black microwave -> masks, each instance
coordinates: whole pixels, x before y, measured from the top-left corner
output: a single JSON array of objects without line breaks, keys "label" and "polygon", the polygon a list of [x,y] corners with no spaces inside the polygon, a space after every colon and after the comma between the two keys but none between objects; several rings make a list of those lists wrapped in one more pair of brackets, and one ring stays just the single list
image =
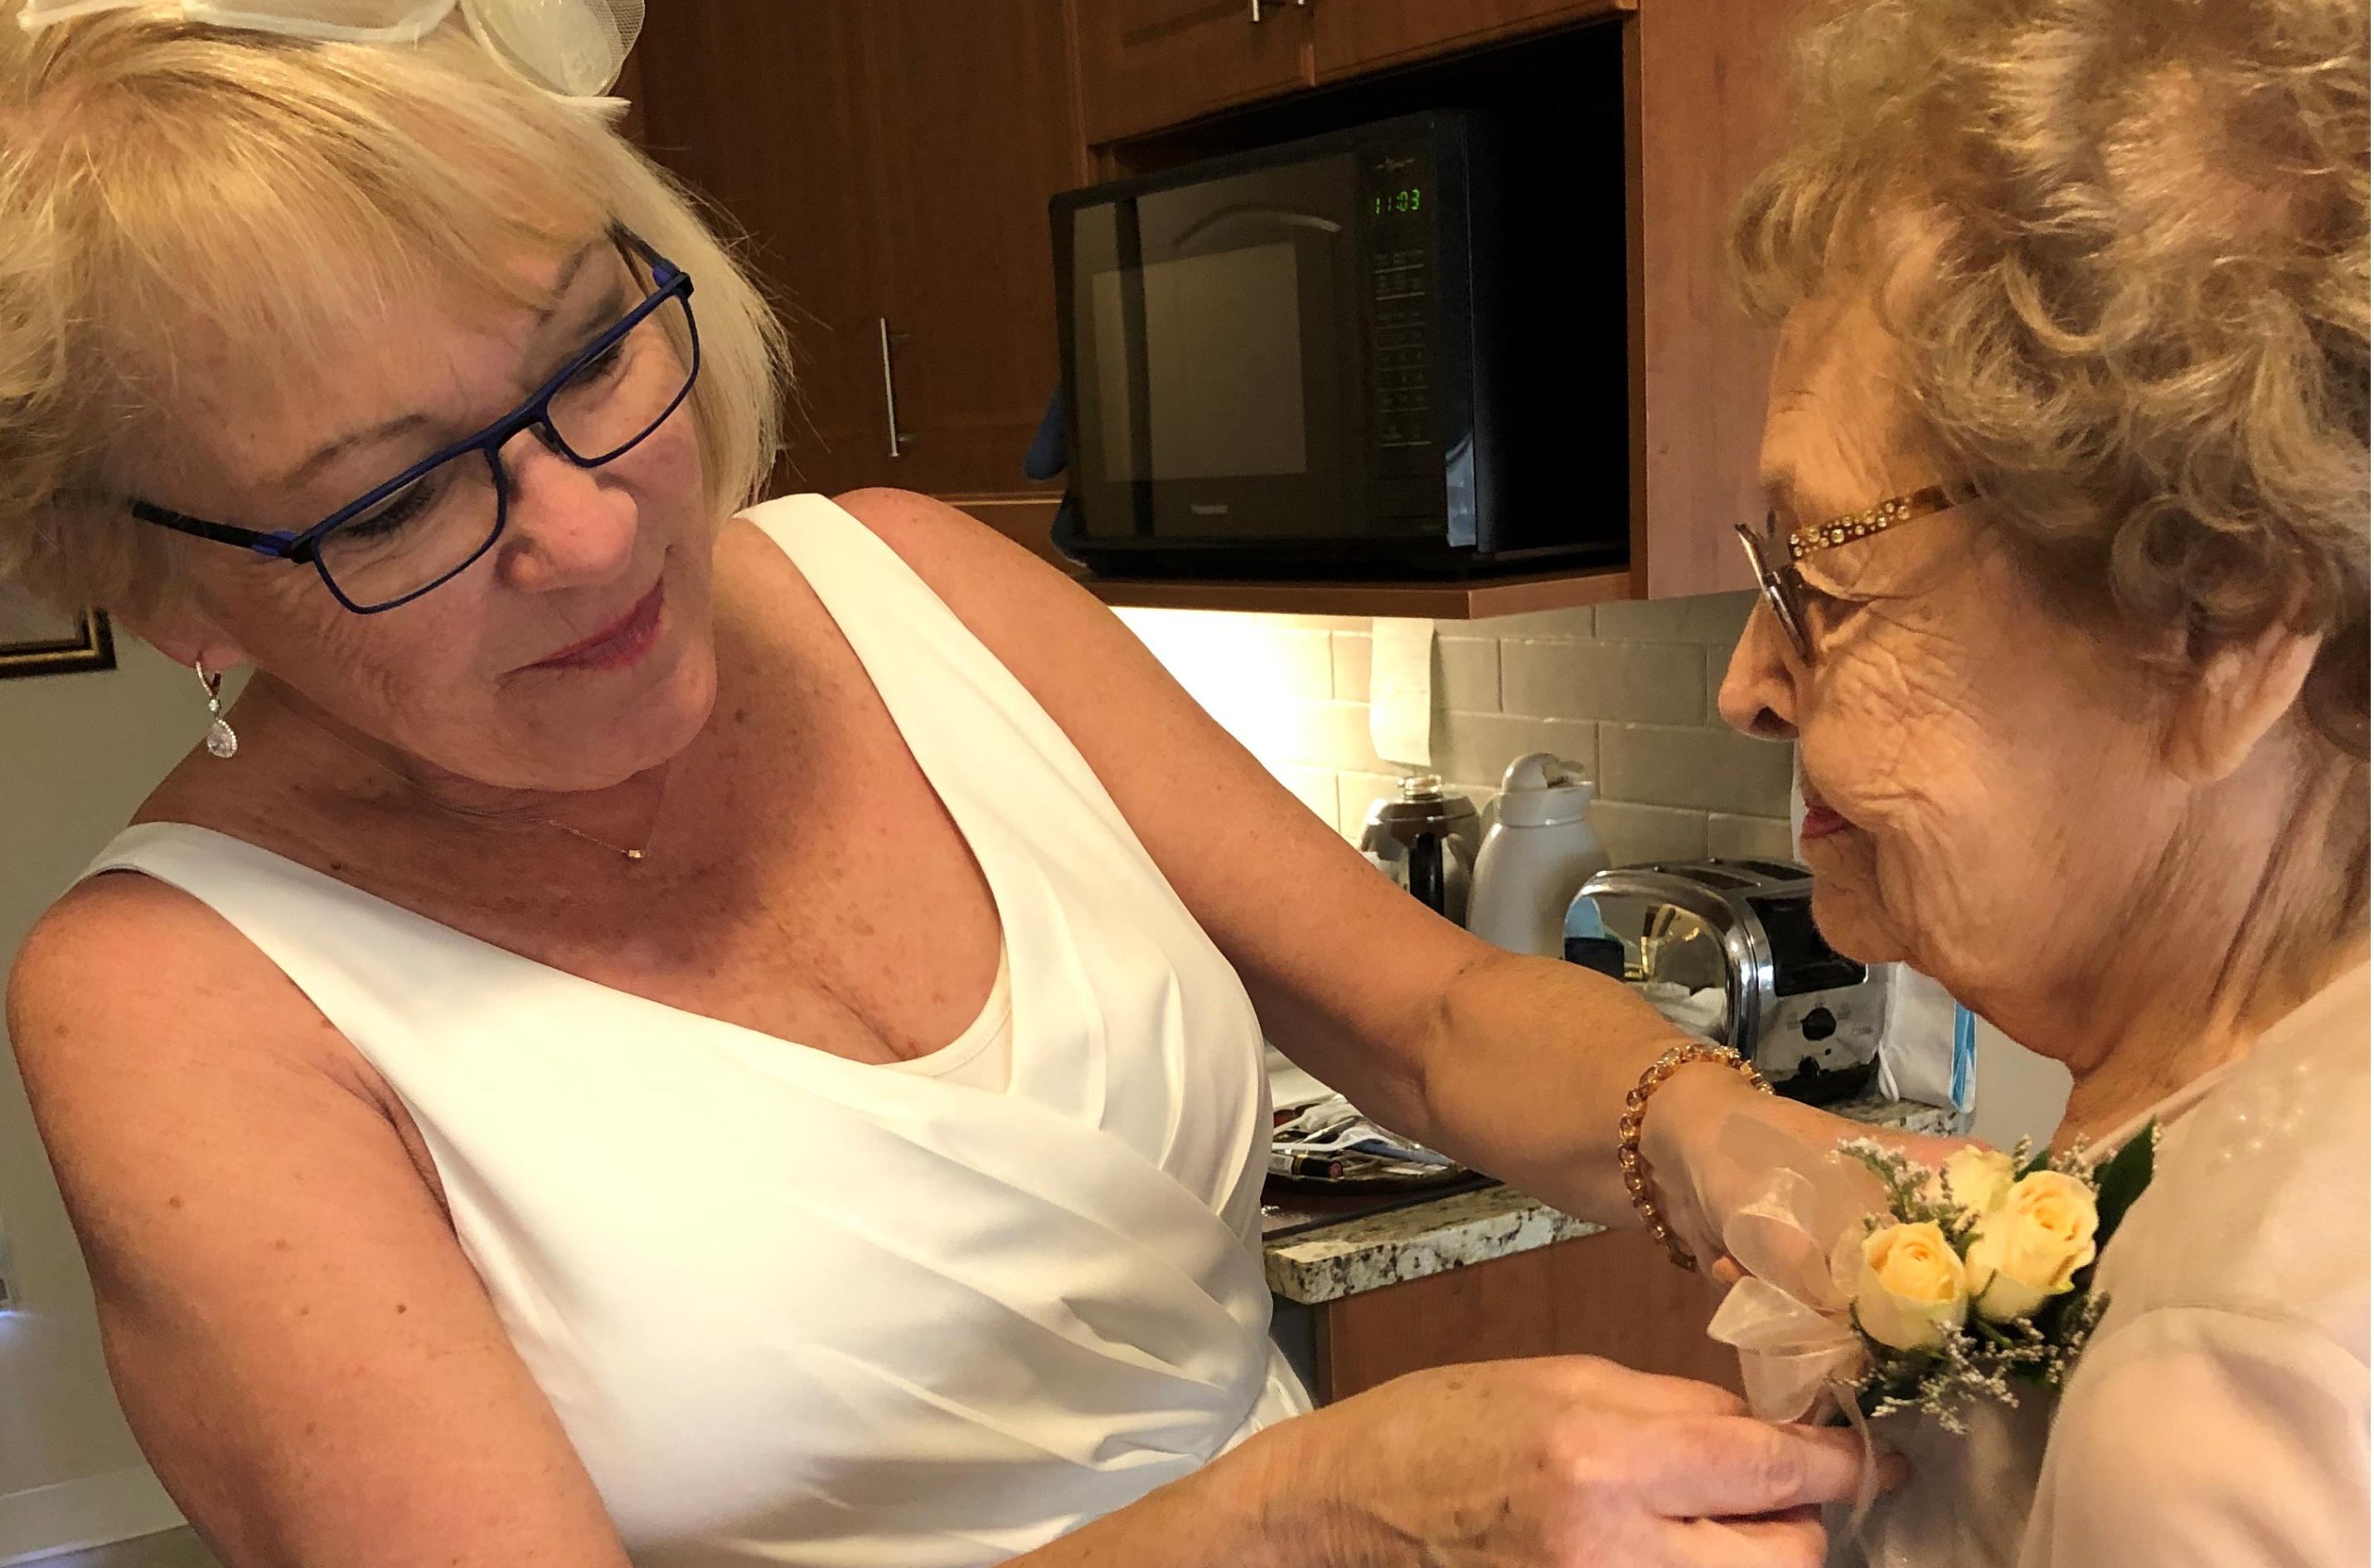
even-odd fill
[{"label": "black microwave", "polygon": [[1629,535],[1630,411],[1622,128],[1562,122],[1553,133],[1487,112],[1420,113],[1056,196],[1051,203],[1070,489],[1053,531],[1059,548],[1106,575],[1379,578],[1461,576],[1624,562]]}]

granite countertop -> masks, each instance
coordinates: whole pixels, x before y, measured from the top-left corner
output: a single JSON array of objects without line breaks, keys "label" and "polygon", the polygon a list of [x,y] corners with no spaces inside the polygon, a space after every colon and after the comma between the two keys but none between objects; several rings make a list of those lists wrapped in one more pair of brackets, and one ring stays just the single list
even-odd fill
[{"label": "granite countertop", "polygon": [[[1312,1305],[1598,1233],[1604,1226],[1575,1218],[1504,1186],[1473,1189],[1317,1227],[1304,1228],[1263,1244],[1263,1266],[1270,1291],[1290,1302]],[[1949,1135],[1957,1130],[1956,1112],[1944,1108],[1899,1101],[1863,1100],[1826,1108],[1855,1120],[1922,1133]]]}]

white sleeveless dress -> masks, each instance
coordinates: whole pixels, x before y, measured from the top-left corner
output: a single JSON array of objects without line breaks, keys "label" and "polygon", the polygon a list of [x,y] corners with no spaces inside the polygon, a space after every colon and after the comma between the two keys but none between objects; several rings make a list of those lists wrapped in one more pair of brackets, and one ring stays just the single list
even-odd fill
[{"label": "white sleeveless dress", "polygon": [[1257,1429],[1310,1407],[1271,1344],[1256,1232],[1268,1113],[1260,1028],[1238,977],[1187,912],[1068,738],[935,595],[871,532],[821,497],[798,497],[746,513],[787,552],[838,623],[984,872],[1003,924],[1010,1024],[1002,1074],[905,1072],[849,1060],[594,984],[488,944],[242,841],[183,824],[143,824],[120,836],[90,870],[144,872],[210,905],[286,972],[402,1097],[436,1161],[461,1244],[642,1568],[798,1563],[824,1568],[960,1568],[1026,1551],[1195,1469]]}]

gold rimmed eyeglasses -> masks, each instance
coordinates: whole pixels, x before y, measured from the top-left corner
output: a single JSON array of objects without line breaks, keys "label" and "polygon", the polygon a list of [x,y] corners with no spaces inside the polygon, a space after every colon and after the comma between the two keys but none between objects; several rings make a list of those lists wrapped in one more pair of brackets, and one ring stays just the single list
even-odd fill
[{"label": "gold rimmed eyeglasses", "polygon": [[1785,537],[1789,561],[1776,568],[1767,554],[1767,542],[1772,537],[1777,519],[1768,512],[1765,533],[1760,536],[1745,522],[1734,527],[1752,564],[1761,591],[1802,662],[1812,662],[1813,649],[1804,605],[1807,587],[1796,566],[1811,555],[1866,538],[1901,524],[1965,504],[1978,497],[1976,487],[1965,482],[1930,486],[1882,501],[1874,507],[1798,528]]}]

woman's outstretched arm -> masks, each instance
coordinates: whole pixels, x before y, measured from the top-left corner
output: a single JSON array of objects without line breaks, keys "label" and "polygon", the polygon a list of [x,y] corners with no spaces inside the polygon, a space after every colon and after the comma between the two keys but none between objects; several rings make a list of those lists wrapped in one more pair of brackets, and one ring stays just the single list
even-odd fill
[{"label": "woman's outstretched arm", "polygon": [[[841,502],[899,552],[1030,690],[1083,754],[1183,902],[1240,972],[1273,1041],[1382,1122],[1576,1214],[1616,1228],[1639,1224],[1616,1166],[1617,1124],[1626,1095],[1663,1050],[1686,1038],[1625,985],[1571,964],[1508,954],[1440,919],[1383,878],[1197,706],[1126,627],[1075,584],[1018,547],[941,503],[899,492],[867,490]],[[1732,1115],[1753,1115],[1826,1145],[1847,1126],[1821,1113],[1759,1095],[1727,1068],[1686,1067],[1652,1099],[1646,1148],[1671,1174],[1673,1218],[1696,1248],[1711,1245],[1689,1166],[1711,1166],[1714,1140]]]},{"label": "woman's outstretched arm", "polygon": [[[111,1371],[144,1450],[179,1504],[231,1568],[628,1568],[627,1553],[556,1413],[515,1352],[451,1229],[426,1148],[335,1031],[269,962],[210,910],[147,878],[111,875],[75,891],[34,932],[11,979],[8,1025],[97,1289]],[[1766,1427],[1722,1391],[1577,1358],[1425,1372],[1265,1432],[1204,1469],[1021,1559],[1022,1568],[1205,1568],[1217,1562],[1299,1568],[1381,1568],[1456,1559],[1475,1568],[1573,1568],[1617,1560],[1649,1568],[1797,1568],[1819,1561],[1820,1526],[1796,1509],[1852,1493],[1860,1454],[1839,1434]]]}]

